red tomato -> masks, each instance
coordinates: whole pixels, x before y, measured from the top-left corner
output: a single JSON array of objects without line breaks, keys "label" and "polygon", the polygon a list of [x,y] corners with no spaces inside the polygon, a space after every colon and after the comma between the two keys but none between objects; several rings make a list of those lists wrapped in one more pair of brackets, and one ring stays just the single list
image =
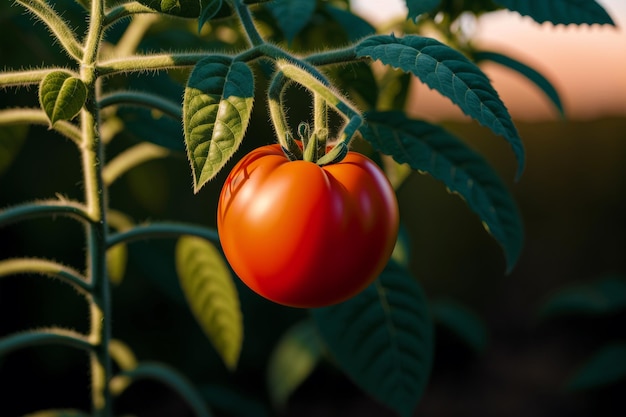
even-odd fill
[{"label": "red tomato", "polygon": [[375,280],[389,259],[397,238],[399,218],[397,201],[393,190],[384,174],[374,162],[359,153],[351,152],[340,162],[322,167],[308,161],[288,161],[278,144],[255,149],[244,157],[232,170],[226,180],[219,199],[217,225],[222,247],[228,261],[239,278],[258,294],[279,304],[296,307],[321,307],[341,302],[355,295]]}]

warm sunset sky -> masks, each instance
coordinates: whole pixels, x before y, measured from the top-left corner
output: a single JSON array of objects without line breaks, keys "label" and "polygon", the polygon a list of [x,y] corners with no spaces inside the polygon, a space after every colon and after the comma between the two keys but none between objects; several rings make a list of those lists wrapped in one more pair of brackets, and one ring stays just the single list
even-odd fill
[{"label": "warm sunset sky", "polygon": [[[511,12],[505,11],[493,13],[480,19],[474,37],[476,44],[484,48],[514,56],[541,71],[559,90],[568,118],[587,119],[617,115],[626,116],[626,0],[599,0],[617,24],[617,28],[594,26],[569,27],[540,24]],[[556,113],[538,90],[529,82],[508,70],[503,71],[494,64],[483,66],[514,118],[527,120],[550,119],[555,117]],[[361,14],[375,25],[386,19],[396,16],[407,16],[403,0],[353,0],[354,11]],[[421,117],[431,119],[449,118],[461,114],[436,93],[429,93],[426,87],[418,86],[419,99],[414,110]],[[384,7],[376,6],[384,1]]]}]

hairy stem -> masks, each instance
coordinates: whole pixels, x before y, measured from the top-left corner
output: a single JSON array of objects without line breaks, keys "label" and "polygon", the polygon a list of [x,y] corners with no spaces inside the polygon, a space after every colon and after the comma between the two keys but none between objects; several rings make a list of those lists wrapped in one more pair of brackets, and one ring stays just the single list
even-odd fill
[{"label": "hairy stem", "polygon": [[[50,125],[49,119],[45,112],[39,108],[35,109],[30,109],[21,108],[15,109],[0,110],[0,125],[23,124],[29,124]],[[61,120],[54,123],[52,129],[71,140],[77,145],[81,145],[81,131],[73,124],[63,120]]]},{"label": "hairy stem", "polygon": [[136,226],[131,229],[109,236],[107,242],[108,248],[120,243],[128,243],[133,241],[157,238],[175,238],[184,235],[190,235],[204,238],[211,241],[219,244],[219,236],[215,230],[191,224],[171,222],[165,222],[161,223],[151,223],[147,225]]},{"label": "hairy stem", "polygon": [[38,17],[41,21],[45,23],[52,32],[68,54],[79,63],[83,54],[82,47],[76,38],[74,33],[56,11],[43,0],[15,0]]},{"label": "hairy stem", "polygon": [[126,3],[122,4],[113,8],[107,12],[104,18],[103,25],[106,27],[118,22],[122,19],[138,14],[157,14],[154,10],[136,1]]},{"label": "hairy stem", "polygon": [[50,328],[41,329],[14,334],[0,339],[0,356],[4,356],[6,353],[26,347],[33,346],[37,346],[54,344],[63,345],[88,351],[92,350],[92,346],[84,335],[72,330],[55,327]]},{"label": "hairy stem", "polygon": [[58,67],[52,67],[54,68],[36,69],[20,71],[0,72],[0,87],[18,87],[38,84],[50,73],[56,71],[67,71],[66,69]]},{"label": "hairy stem", "polygon": [[154,94],[142,92],[121,91],[121,92],[112,93],[102,97],[99,102],[100,109],[101,108],[114,105],[134,105],[158,110],[170,117],[179,121],[182,119],[182,108],[180,104]]},{"label": "hairy stem", "polygon": [[21,274],[37,274],[56,278],[70,285],[85,295],[91,289],[90,285],[86,278],[82,276],[79,272],[72,268],[46,259],[28,258],[14,258],[0,261],[0,277]]},{"label": "hairy stem", "polygon": [[109,186],[118,178],[131,169],[144,162],[154,159],[168,157],[171,153],[169,149],[147,142],[142,142],[122,152],[109,162],[104,168],[102,174],[105,185]]},{"label": "hairy stem", "polygon": [[260,45],[265,44],[265,42],[257,30],[249,10],[248,6],[244,4],[241,0],[229,0],[234,9],[237,14],[251,45],[256,46]]},{"label": "hairy stem", "polygon": [[90,308],[91,316],[91,325],[89,339],[94,348],[90,356],[92,399],[93,413],[95,417],[111,417],[112,413],[111,394],[109,388],[112,369],[108,346],[111,335],[110,288],[106,272],[106,234],[108,229],[106,219],[106,191],[102,176],[104,156],[103,144],[100,137],[99,126],[98,93],[99,86],[96,68],[96,64],[104,26],[104,0],[91,0],[89,28],[86,38],[84,56],[81,62],[81,78],[88,90],[88,96],[80,115],[82,138],[83,142],[81,149],[86,205],[94,221],[86,226],[87,258],[88,274],[93,286]]}]

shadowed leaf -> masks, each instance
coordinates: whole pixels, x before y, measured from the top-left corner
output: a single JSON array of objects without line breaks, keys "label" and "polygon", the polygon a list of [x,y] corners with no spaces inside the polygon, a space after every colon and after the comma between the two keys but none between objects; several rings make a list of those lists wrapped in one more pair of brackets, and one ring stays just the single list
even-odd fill
[{"label": "shadowed leaf", "polygon": [[485,326],[478,316],[464,307],[455,302],[447,301],[438,301],[431,303],[431,310],[435,321],[447,328],[456,335],[470,347],[477,352],[483,352],[487,344],[487,330]]},{"label": "shadowed leaf", "polygon": [[556,24],[590,24],[601,24],[616,25],[604,8],[594,0],[495,0],[495,2],[511,10],[519,13],[524,16],[529,16],[536,21],[540,23],[549,22]]},{"label": "shadowed leaf", "polygon": [[181,287],[186,297],[190,308],[199,324],[222,358],[227,367],[232,370],[236,367],[239,357],[243,340],[243,323],[237,291],[229,269],[220,252],[207,240],[191,236],[184,236],[179,239],[176,248],[176,265]]},{"label": "shadowed leaf", "polygon": [[485,74],[473,63],[458,51],[434,39],[412,35],[400,38],[390,35],[380,35],[367,38],[358,44],[356,51],[358,57],[369,57],[391,66],[416,75],[423,83],[447,97],[465,113],[507,140],[511,146],[518,161],[517,177],[520,177],[525,165],[525,151],[519,135],[503,102]]},{"label": "shadowed leaf", "polygon": [[280,339],[274,349],[269,360],[268,371],[268,386],[270,397],[275,405],[284,408],[290,396],[312,372],[320,359],[322,351],[322,346],[314,323],[308,320],[296,324],[288,330]]},{"label": "shadowed leaf", "polygon": [[415,19],[424,13],[431,11],[441,4],[441,0],[406,0],[406,4],[408,9],[408,18]]},{"label": "shadowed leaf", "polygon": [[594,283],[573,286],[560,291],[544,304],[540,311],[540,316],[545,319],[550,317],[576,314],[597,315],[613,313],[622,310],[626,310],[626,278],[619,276],[610,276]]},{"label": "shadowed leaf", "polygon": [[288,42],[292,42],[301,30],[307,25],[314,13],[316,5],[316,1],[308,0],[275,0],[266,4],[266,7],[274,17]]},{"label": "shadowed leaf", "polygon": [[591,358],[571,379],[566,385],[566,389],[574,391],[596,388],[623,380],[626,376],[626,343],[614,343],[604,347],[594,354]]},{"label": "shadowed leaf", "polygon": [[323,340],[340,368],[362,389],[404,417],[411,416],[419,401],[429,377],[433,355],[433,345],[432,324],[426,300],[419,285],[407,270],[391,261],[382,273],[378,280],[353,298],[337,305],[311,310]]},{"label": "shadowed leaf", "polygon": [[482,157],[450,133],[439,127],[426,122],[410,119],[400,112],[370,112],[365,115],[366,124],[360,128],[363,137],[377,150],[393,157],[396,162],[409,164],[412,168],[429,174],[446,185],[450,191],[461,196],[472,211],[478,215],[486,229],[503,248],[507,262],[507,271],[511,270],[517,262],[523,246],[524,234],[521,216],[513,198],[497,174]]},{"label": "shadowed leaf", "polygon": [[554,105],[563,117],[564,112],[561,100],[555,87],[539,72],[525,64],[508,56],[499,53],[487,51],[478,51],[473,54],[473,58],[478,62],[487,60],[507,67],[521,74],[542,90]]}]

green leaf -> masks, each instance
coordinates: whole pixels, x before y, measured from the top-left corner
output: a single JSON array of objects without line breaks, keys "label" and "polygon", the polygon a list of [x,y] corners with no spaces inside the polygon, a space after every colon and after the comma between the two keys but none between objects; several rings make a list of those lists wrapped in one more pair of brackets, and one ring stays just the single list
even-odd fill
[{"label": "green leaf", "polygon": [[573,286],[560,291],[544,304],[540,311],[540,316],[545,319],[551,317],[576,314],[591,315],[598,315],[614,313],[622,310],[626,310],[626,278],[619,276],[610,276],[594,283]]},{"label": "green leaf", "polygon": [[413,19],[417,19],[421,14],[429,12],[436,8],[441,2],[441,0],[406,0],[406,4],[408,9],[408,18]]},{"label": "green leaf", "polygon": [[322,345],[315,326],[309,319],[298,323],[287,330],[280,339],[274,349],[269,360],[267,375],[269,393],[273,403],[279,407],[284,407],[290,396],[313,371],[321,358],[322,350]]},{"label": "green leaf", "polygon": [[495,0],[495,2],[511,10],[519,13],[524,16],[529,16],[539,23],[548,22],[567,25],[572,24],[602,24],[615,25],[614,21],[602,6],[593,0],[553,0],[549,1],[543,0]]},{"label": "green leaf", "polygon": [[205,333],[214,346],[228,368],[232,370],[236,367],[242,346],[243,336],[243,320],[236,288],[229,269],[220,252],[207,240],[193,236],[184,236],[179,239],[176,249],[176,265],[181,287],[186,297],[191,310]]},{"label": "green leaf", "polygon": [[106,251],[106,260],[108,276],[111,283],[118,285],[123,281],[127,263],[128,255],[128,247],[124,244],[119,244],[111,247]]},{"label": "green leaf", "polygon": [[200,15],[201,9],[201,4],[200,0],[137,0],[142,4],[154,10],[162,13],[185,18],[196,18]]},{"label": "green leaf", "polygon": [[376,282],[348,301],[333,306],[311,310],[323,340],[340,368],[359,386],[371,395],[403,416],[410,416],[418,403],[428,380],[433,358],[433,329],[426,299],[417,282],[407,270],[391,261]]},{"label": "green leaf", "polygon": [[196,389],[187,378],[175,369],[160,363],[143,362],[133,369],[123,372],[120,376],[128,377],[135,381],[141,379],[149,379],[161,382],[176,391],[185,401],[193,411],[195,416],[200,417],[211,417],[212,414],[200,395]]},{"label": "green leaf", "polygon": [[347,92],[351,99],[361,108],[375,108],[379,97],[379,90],[371,68],[367,63],[361,62],[338,66],[333,66],[324,69],[326,74],[332,79],[335,87],[342,91]]},{"label": "green leaf", "polygon": [[457,303],[450,301],[439,301],[431,303],[431,309],[435,322],[444,326],[457,336],[471,348],[478,352],[484,352],[488,339],[486,327],[479,317],[474,313]]},{"label": "green leaf", "polygon": [[5,125],[0,127],[0,176],[9,168],[20,151],[26,139],[29,129],[28,125]]},{"label": "green leaf", "polygon": [[316,1],[312,0],[276,0],[267,4],[266,7],[274,17],[288,42],[291,43],[301,30],[308,24],[312,17],[316,6]]},{"label": "green leaf", "polygon": [[198,192],[201,187],[218,173],[240,146],[249,122],[253,104],[254,92],[254,80],[252,72],[246,64],[241,62],[233,62],[231,57],[214,55],[199,61],[192,72],[184,93],[183,110],[184,131],[188,157],[190,161],[194,177],[194,191]]},{"label": "green leaf", "polygon": [[375,34],[376,30],[369,22],[349,11],[341,8],[336,7],[329,3],[324,3],[324,9],[344,30],[347,35],[350,42],[355,42],[367,36]]},{"label": "green leaf", "polygon": [[503,248],[507,263],[507,271],[511,271],[519,258],[523,245],[524,234],[521,216],[513,198],[497,174],[483,158],[460,140],[440,127],[421,121],[409,119],[402,112],[372,112],[365,115],[366,124],[360,128],[363,137],[377,150],[392,157],[399,163],[408,163],[412,168],[429,174],[445,184],[451,192],[459,194],[471,210],[478,215],[486,229]]},{"label": "green leaf", "polygon": [[564,116],[564,110],[558,93],[555,87],[539,72],[525,64],[508,56],[499,53],[488,51],[478,51],[471,54],[476,62],[488,60],[509,68],[519,73],[532,82],[542,90],[555,106],[561,115]]},{"label": "green leaf", "polygon": [[596,388],[620,381],[626,378],[626,343],[613,343],[604,347],[594,354],[591,358],[570,380],[566,385],[567,389],[574,391]]},{"label": "green leaf", "polygon": [[86,101],[87,95],[87,89],[83,82],[79,79],[64,71],[54,71],[45,76],[39,87],[39,101],[42,108],[50,121],[51,125],[60,120],[70,120],[76,116]]},{"label": "green leaf", "polygon": [[25,417],[89,417],[89,414],[78,410],[68,409],[61,409],[57,410],[44,410],[22,416]]},{"label": "green leaf", "polygon": [[223,1],[221,0],[209,0],[207,4],[203,7],[202,11],[198,20],[198,33],[204,24],[218,14],[219,11],[221,10]]},{"label": "green leaf", "polygon": [[518,161],[517,178],[523,172],[525,161],[525,151],[517,130],[512,121],[507,109],[485,74],[473,63],[458,51],[434,39],[412,35],[400,38],[390,35],[379,35],[367,38],[357,45],[356,51],[358,57],[370,57],[383,63],[412,73],[428,86],[447,97],[465,113],[507,140],[511,145]]}]

